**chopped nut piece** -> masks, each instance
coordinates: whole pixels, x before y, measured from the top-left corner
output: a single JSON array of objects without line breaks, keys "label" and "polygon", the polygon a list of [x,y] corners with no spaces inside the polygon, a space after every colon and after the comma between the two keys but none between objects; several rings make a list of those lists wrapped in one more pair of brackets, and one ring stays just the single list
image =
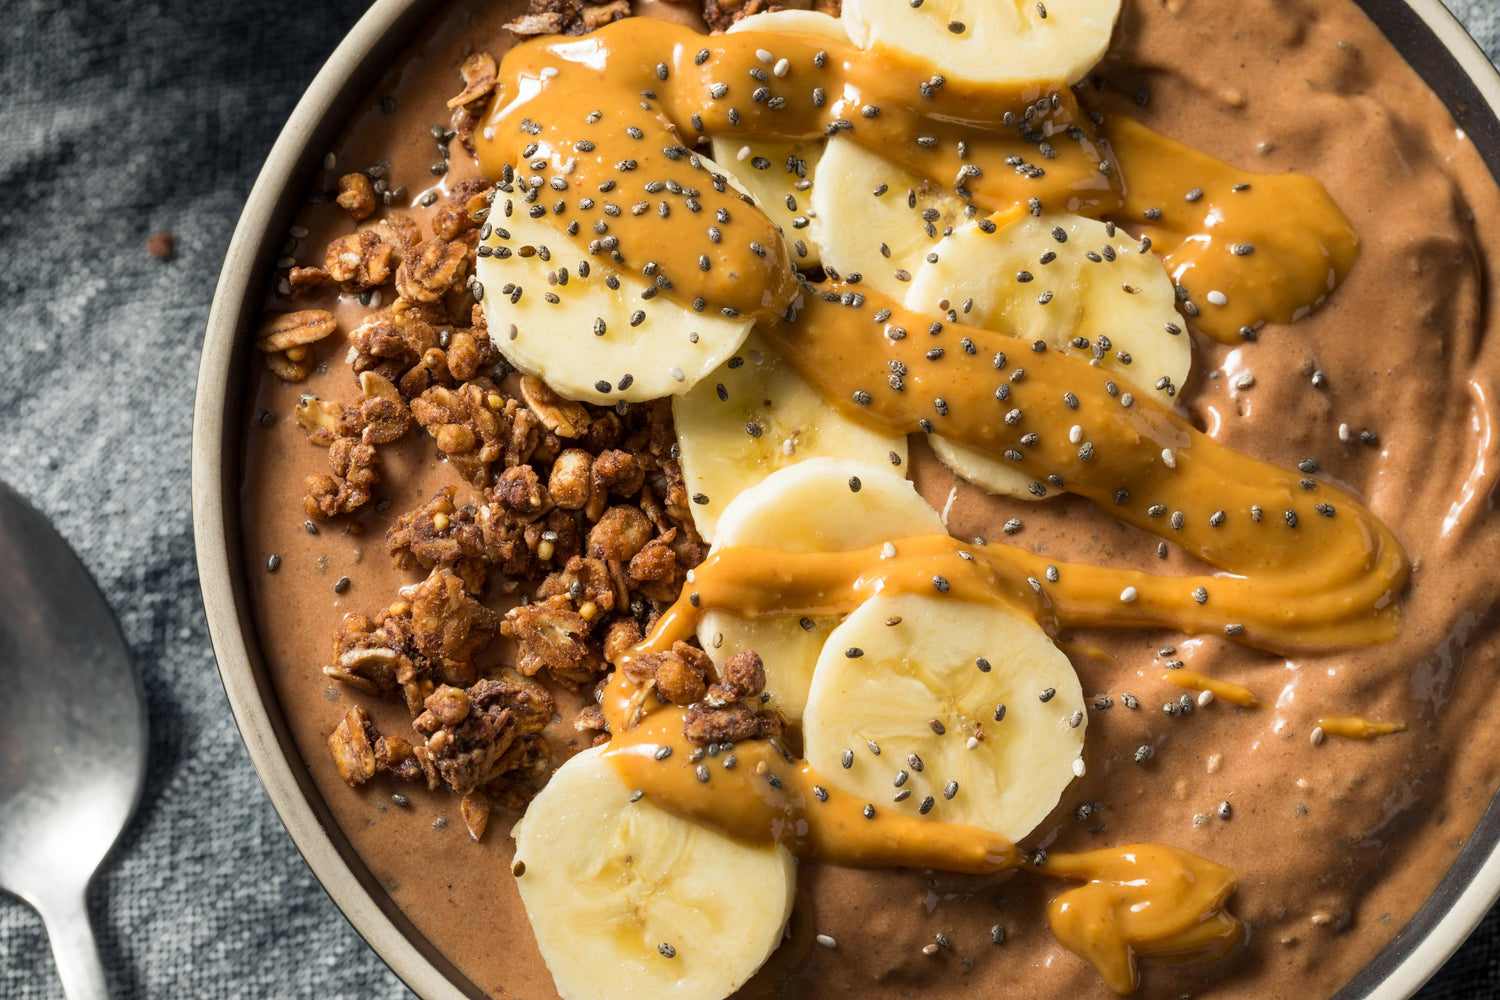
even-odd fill
[{"label": "chopped nut piece", "polygon": [[489,798],[481,791],[477,789],[463,796],[460,803],[460,809],[466,826],[473,840],[477,842],[481,840],[487,827],[491,810]]},{"label": "chopped nut piece", "polygon": [[497,82],[498,67],[494,57],[484,52],[478,52],[469,56],[462,65],[460,72],[465,84],[465,89],[446,103],[449,108],[455,108],[469,104],[486,96],[494,90]]},{"label": "chopped nut piece", "polygon": [[382,239],[377,229],[370,228],[341,237],[329,243],[325,255],[325,269],[330,279],[342,283],[348,291],[363,291],[380,285],[389,279],[392,265],[393,249],[391,244]]},{"label": "chopped nut piece", "polygon": [[757,696],[764,690],[766,678],[763,663],[758,654],[753,651],[746,650],[731,655],[725,662],[720,683],[714,685],[709,691],[709,697],[720,702],[732,702]]},{"label": "chopped nut piece", "polygon": [[375,733],[364,709],[357,706],[350,710],[329,737],[328,744],[340,776],[350,787],[358,787],[376,774],[376,756],[373,744]]},{"label": "chopped nut piece", "polygon": [[716,742],[738,742],[751,739],[780,739],[785,727],[785,717],[778,711],[757,712],[743,702],[736,702],[720,707],[699,703],[688,707],[684,723],[684,735],[691,742],[702,746]]},{"label": "chopped nut piece", "polygon": [[434,570],[411,597],[411,622],[416,649],[429,658],[466,662],[493,637],[500,627],[500,616],[469,596],[462,581],[451,571],[439,568]]},{"label": "chopped nut piece", "polygon": [[356,222],[361,221],[375,212],[377,206],[376,197],[369,178],[364,173],[348,173],[339,178],[337,184],[338,194],[336,200],[339,205],[345,209]]},{"label": "chopped nut piece", "polygon": [[397,269],[395,280],[397,292],[402,298],[417,302],[435,302],[461,279],[466,269],[468,249],[463,243],[434,239],[421,242],[407,251]]},{"label": "chopped nut piece", "polygon": [[332,314],[324,310],[302,310],[273,317],[259,328],[255,348],[268,354],[314,343],[323,340],[335,331],[337,324]]},{"label": "chopped nut piece", "polygon": [[520,646],[516,667],[524,675],[533,676],[546,667],[554,679],[569,687],[576,688],[597,678],[604,670],[603,658],[590,639],[591,623],[575,610],[565,595],[556,595],[539,602],[514,608],[508,613],[501,629],[503,635],[516,641]]},{"label": "chopped nut piece", "polygon": [[582,404],[565,399],[557,394],[541,380],[529,375],[522,377],[520,384],[522,398],[539,419],[545,428],[563,438],[576,438],[582,435],[591,422],[590,414]]},{"label": "chopped nut piece", "polygon": [[629,562],[652,539],[653,527],[649,519],[636,507],[620,505],[608,509],[590,531],[586,550],[589,557],[619,562]]}]

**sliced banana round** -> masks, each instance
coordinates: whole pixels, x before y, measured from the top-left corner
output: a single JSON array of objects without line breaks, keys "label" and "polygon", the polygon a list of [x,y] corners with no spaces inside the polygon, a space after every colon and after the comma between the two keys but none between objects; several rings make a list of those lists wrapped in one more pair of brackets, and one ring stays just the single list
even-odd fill
[{"label": "sliced banana round", "polygon": [[[997,225],[988,233],[976,223],[963,225],[933,249],[937,260],[923,263],[903,295],[907,308],[1010,334],[1026,342],[1041,340],[1061,352],[1101,356],[1100,366],[1117,374],[1136,393],[1155,393],[1165,402],[1188,377],[1192,348],[1176,306],[1174,288],[1159,258],[1122,230],[1071,213],[1034,217],[1022,214],[986,220]],[[1027,488],[1033,478],[994,458],[953,441],[932,437],[933,452],[955,473],[994,492],[1036,500]]]},{"label": "sliced banana round", "polygon": [[828,140],[814,176],[811,203],[814,212],[809,230],[819,250],[821,261],[845,278],[857,273],[865,284],[897,299],[904,297],[909,281],[946,234],[965,220],[967,204],[952,191],[858,145],[854,140],[840,136]]},{"label": "sliced banana round", "polygon": [[560,767],[514,828],[516,881],[539,947],[562,1000],[722,1000],[741,988],[780,943],[793,901],[796,861],[782,845],[752,846],[664,810],[645,799],[631,802],[632,791],[598,747],[578,754]]},{"label": "sliced banana round", "polygon": [[816,667],[803,720],[805,758],[830,783],[883,809],[976,826],[1016,841],[1029,834],[1053,808],[1078,771],[1084,736],[1084,707],[1080,684],[1068,659],[1029,616],[1005,606],[969,603],[936,596],[880,595],[862,604],[829,636]]},{"label": "sliced banana round", "polygon": [[[824,148],[823,140],[790,143],[778,142],[743,142],[716,136],[712,141],[712,155],[729,170],[754,199],[756,203],[781,230],[793,264],[800,269],[820,264],[819,248],[809,235],[813,211],[812,202],[813,177]],[[811,13],[799,11],[783,11],[778,13]]]},{"label": "sliced banana round", "polygon": [[[814,458],[776,472],[732,500],[719,519],[715,549],[739,545],[754,545],[798,552],[843,551],[866,547],[891,539],[928,533],[947,534],[939,515],[888,465],[871,465],[828,458]],[[816,664],[825,639],[838,623],[838,617],[772,616],[748,619],[716,608],[702,615],[698,638],[718,667],[739,650],[755,650],[764,662],[770,703],[794,720],[801,717]]]},{"label": "sliced banana round", "polygon": [[947,77],[981,82],[1016,83],[1064,79],[1070,85],[1084,78],[1106,51],[1122,1],[1115,0],[947,0],[844,0],[841,13],[852,41],[863,49],[883,44],[928,61]]},{"label": "sliced banana round", "polygon": [[832,407],[783,360],[752,334],[732,358],[688,392],[673,398],[673,416],[695,524],[704,538],[713,542],[719,515],[733,499],[777,470],[823,455],[904,470],[907,456],[907,438],[882,435],[848,419]]},{"label": "sliced banana round", "polygon": [[[815,169],[825,147],[822,139],[803,142],[744,142],[725,137],[712,138],[712,157],[735,176],[782,232],[794,265],[802,269],[820,264],[818,248],[807,232],[812,214],[811,191]],[[751,31],[811,35],[846,44],[850,41],[842,20],[815,11],[789,9],[754,14],[733,23],[726,33]]]},{"label": "sliced banana round", "polygon": [[[569,398],[602,404],[653,399],[685,392],[735,352],[751,328],[753,321],[695,312],[663,295],[638,274],[614,268],[602,256],[588,256],[559,228],[553,216],[531,219],[526,205],[502,195],[496,198],[490,219],[491,236],[481,245],[490,252],[477,258],[477,277],[484,290],[481,302],[494,346],[519,370],[538,377]],[[706,169],[721,172],[705,159]]]},{"label": "sliced banana round", "polygon": [[846,25],[841,19],[814,10],[784,9],[753,14],[736,21],[727,29],[726,33],[739,33],[748,31],[814,35],[838,42],[849,43],[849,37]]}]

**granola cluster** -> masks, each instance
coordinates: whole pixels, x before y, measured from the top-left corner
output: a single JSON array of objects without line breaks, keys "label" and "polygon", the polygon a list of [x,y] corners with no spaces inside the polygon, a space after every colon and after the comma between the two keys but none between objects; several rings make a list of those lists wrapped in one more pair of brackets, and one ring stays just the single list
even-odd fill
[{"label": "granola cluster", "polygon": [[[587,704],[572,725],[598,743],[609,738],[597,702],[614,660],[640,640],[707,552],[692,519],[668,401],[600,408],[561,398],[540,380],[514,372],[494,348],[473,290],[475,256],[496,191],[471,162],[454,161],[447,199],[407,212],[392,195],[384,166],[342,175],[325,197],[347,216],[351,230],[329,242],[320,263],[287,266],[280,291],[293,300],[355,298],[366,310],[343,331],[333,311],[306,307],[267,318],[256,345],[274,375],[295,384],[313,373],[316,347],[341,333],[358,392],[341,402],[304,394],[295,415],[310,444],[327,449],[328,471],[307,476],[303,509],[311,519],[349,518],[352,533],[379,502],[381,451],[419,428],[463,480],[389,520],[385,545],[397,568],[427,573],[378,613],[345,615],[323,674],[363,694],[404,704],[413,728],[404,735],[380,734],[364,707],[351,708],[328,741],[339,774],[353,787],[380,775],[452,789],[475,840],[483,834],[492,804],[520,809],[551,769],[544,729],[556,719],[553,690],[582,692]],[[680,642],[666,653],[631,659],[628,675],[663,700],[688,706],[686,736],[701,743],[781,736],[784,718],[762,708],[763,667],[753,652],[729,658],[721,677],[701,648]],[[630,13],[628,0],[533,0],[530,11],[508,27],[517,34],[582,33]],[[472,130],[496,85],[497,60],[477,51],[462,64],[463,90],[450,101],[451,132],[472,155]],[[763,0],[707,1],[703,10],[712,25],[764,9]],[[487,655],[501,638],[510,641],[503,656]]]}]

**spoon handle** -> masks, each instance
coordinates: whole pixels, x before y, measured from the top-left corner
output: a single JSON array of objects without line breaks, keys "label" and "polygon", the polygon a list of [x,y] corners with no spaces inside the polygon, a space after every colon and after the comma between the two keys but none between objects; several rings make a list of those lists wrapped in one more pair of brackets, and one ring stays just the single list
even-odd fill
[{"label": "spoon handle", "polygon": [[58,887],[44,898],[33,900],[45,924],[58,972],[67,1000],[109,1000],[108,985],[89,919],[83,891]]}]

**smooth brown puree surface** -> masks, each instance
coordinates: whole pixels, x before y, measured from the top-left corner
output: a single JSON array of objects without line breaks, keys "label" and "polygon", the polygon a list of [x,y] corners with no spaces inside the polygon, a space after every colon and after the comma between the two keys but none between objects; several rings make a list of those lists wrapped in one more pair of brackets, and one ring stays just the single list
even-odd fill
[{"label": "smooth brown puree surface", "polygon": [[[1489,333],[1489,265],[1477,251],[1500,215],[1497,187],[1438,101],[1353,4],[1223,0],[1127,0],[1115,43],[1086,105],[1139,119],[1168,135],[1254,172],[1298,171],[1322,180],[1361,236],[1361,258],[1329,304],[1293,325],[1262,327],[1257,342],[1234,346],[1195,336],[1194,374],[1177,399],[1188,416],[1220,444],[1285,468],[1313,457],[1322,480],[1359,498],[1396,533],[1415,565],[1399,636],[1386,645],[1333,655],[1270,656],[1214,638],[1072,629],[1063,636],[1089,699],[1112,694],[1114,709],[1090,712],[1086,775],[1023,847],[1081,851],[1139,841],[1164,841],[1232,868],[1240,878],[1231,908],[1251,926],[1249,945],[1220,968],[1146,967],[1141,996],[1285,997],[1332,994],[1405,923],[1447,870],[1500,781],[1490,674],[1498,640],[1488,614],[1500,584],[1489,494],[1495,467],[1493,377],[1500,367]],[[479,985],[504,998],[553,995],[512,881],[506,817],[497,815],[483,845],[470,843],[452,796],[377,781],[357,792],[342,785],[324,742],[350,703],[320,672],[342,614],[381,608],[410,577],[391,568],[382,540],[387,520],[444,485],[464,485],[420,433],[383,452],[383,489],[395,500],[387,514],[365,514],[358,537],[327,521],[316,536],[303,530],[301,479],[324,461],[289,416],[302,391],[342,400],[356,394],[337,334],[317,355],[327,370],[294,387],[261,373],[252,395],[244,490],[247,563],[281,555],[280,571],[250,573],[262,646],[297,745],[345,834],[417,927]],[[803,864],[790,937],[745,995],[915,996],[945,990],[999,997],[1110,996],[1092,968],[1056,943],[1042,917],[1059,885],[1023,877],[950,875]],[[461,2],[392,69],[335,148],[340,172],[384,159],[415,202],[436,154],[427,128],[442,119],[467,42],[499,54],[514,5]],[[1071,496],[1038,505],[995,499],[951,477],[914,438],[912,476],[958,537],[998,537],[1007,516],[1026,522],[1010,540],[1052,560],[1196,574],[1204,567],[1175,546],[1159,561],[1154,538]],[[1182,691],[1162,680],[1164,644],[1191,669],[1252,688],[1263,706],[1237,709],[1222,699],[1183,718],[1159,710]],[[1366,741],[1307,738],[1321,717],[1404,720],[1406,731]],[[309,206],[297,255],[314,254],[351,224],[336,206]],[[550,732],[558,761],[580,740],[565,721]],[[369,705],[377,726],[405,727],[402,708]],[[351,298],[336,307],[344,330],[366,311]],[[436,189],[472,174],[458,154]],[[929,958],[920,949],[941,931],[954,947]],[[838,949],[814,948],[813,933],[835,936]],[[1131,759],[1139,745],[1156,749],[1145,767]],[[1119,704],[1127,690],[1142,701],[1135,713]],[[1074,817],[1082,803],[1100,804],[1084,823]],[[398,99],[393,116],[377,108],[384,94]],[[1007,930],[1001,947],[989,940],[995,922]],[[390,804],[393,790],[411,798],[406,810]],[[353,586],[338,597],[333,582],[348,575]]]}]

